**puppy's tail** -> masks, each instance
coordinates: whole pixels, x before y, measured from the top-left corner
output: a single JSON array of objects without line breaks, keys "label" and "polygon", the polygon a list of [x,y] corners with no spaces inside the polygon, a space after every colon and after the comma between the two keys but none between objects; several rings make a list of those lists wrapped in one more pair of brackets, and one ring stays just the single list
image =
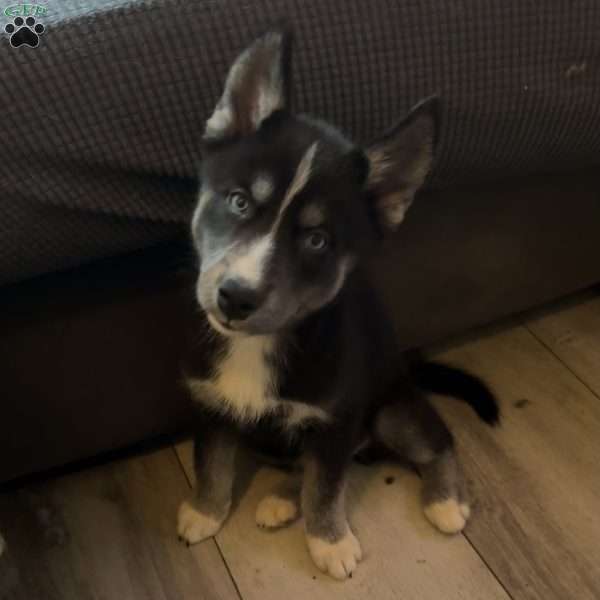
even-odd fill
[{"label": "puppy's tail", "polygon": [[417,387],[428,392],[453,397],[464,401],[469,404],[479,417],[490,426],[498,425],[500,418],[500,411],[496,398],[486,384],[479,378],[461,369],[435,362],[425,361],[414,361],[409,367],[412,378]]}]

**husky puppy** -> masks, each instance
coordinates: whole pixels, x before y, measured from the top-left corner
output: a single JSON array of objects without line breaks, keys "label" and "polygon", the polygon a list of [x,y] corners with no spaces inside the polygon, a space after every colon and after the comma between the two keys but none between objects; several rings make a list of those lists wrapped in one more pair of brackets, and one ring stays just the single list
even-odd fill
[{"label": "husky puppy", "polygon": [[196,490],[192,499],[180,505],[178,535],[190,545],[217,534],[230,511],[236,450],[253,446],[300,460],[303,466],[301,486],[293,482],[263,498],[255,513],[259,527],[281,527],[303,514],[307,545],[316,567],[340,580],[352,574],[361,558],[361,547],[346,518],[344,492],[349,465],[359,448],[382,451],[414,463],[422,476],[425,515],[435,527],[446,534],[461,532],[471,514],[450,432],[423,393],[432,391],[463,398],[491,425],[499,416],[493,396],[479,380],[461,371],[441,365],[409,361],[399,352],[392,326],[364,274],[363,263],[385,231],[398,228],[431,167],[436,135],[436,100],[420,101],[407,117],[367,148],[359,147],[326,122],[291,112],[289,104],[289,44],[287,36],[274,31],[258,39],[238,57],[229,71],[221,98],[205,126],[198,201],[191,227],[199,268],[196,292],[201,311],[196,338],[205,330],[212,331],[185,365],[186,380],[200,413],[195,445]]}]

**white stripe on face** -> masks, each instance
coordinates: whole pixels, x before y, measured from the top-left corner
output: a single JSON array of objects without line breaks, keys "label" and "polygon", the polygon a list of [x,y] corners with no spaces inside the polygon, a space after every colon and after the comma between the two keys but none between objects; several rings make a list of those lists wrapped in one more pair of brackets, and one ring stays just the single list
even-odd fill
[{"label": "white stripe on face", "polygon": [[297,167],[295,174],[284,198],[277,217],[274,222],[269,233],[246,246],[243,253],[239,253],[237,257],[233,259],[228,270],[228,277],[238,277],[254,287],[260,287],[269,260],[273,252],[275,236],[285,211],[292,201],[305,186],[311,174],[312,166],[318,143],[316,142],[308,148]]},{"label": "white stripe on face", "polygon": [[276,231],[282,220],[284,213],[291,203],[294,198],[303,190],[309,179],[312,172],[312,166],[319,142],[314,142],[308,149],[300,161],[280,208],[278,216],[273,226],[272,231]]},{"label": "white stripe on face", "polygon": [[207,120],[204,137],[207,139],[217,138],[224,135],[233,127],[234,121],[234,116],[230,107],[224,97],[219,103],[211,117]]},{"label": "white stripe on face", "polygon": [[[217,260],[210,260],[217,255],[219,260],[223,258],[225,253],[229,253],[226,270],[226,278],[238,278],[242,280],[248,285],[256,288],[260,286],[275,247],[275,237],[285,211],[292,201],[305,186],[312,172],[312,165],[317,148],[316,142],[307,149],[299,163],[294,176],[285,196],[276,218],[269,232],[247,245],[235,245],[235,251],[231,246],[223,252],[219,252],[207,259],[213,265]],[[258,201],[262,191],[264,201],[268,200],[265,196],[267,192],[272,193],[272,180],[259,175],[251,188],[253,195]],[[194,223],[198,220],[201,210],[202,196],[194,216]]]},{"label": "white stripe on face", "polygon": [[239,252],[235,258],[231,261],[228,271],[228,277],[240,278],[254,287],[259,287],[266,269],[267,264],[274,247],[274,242],[273,235],[270,233],[244,247],[243,252]]},{"label": "white stripe on face", "polygon": [[192,235],[195,237],[198,224],[200,218],[203,211],[211,196],[211,193],[207,190],[201,190],[196,207],[194,211],[192,219],[191,226]]}]

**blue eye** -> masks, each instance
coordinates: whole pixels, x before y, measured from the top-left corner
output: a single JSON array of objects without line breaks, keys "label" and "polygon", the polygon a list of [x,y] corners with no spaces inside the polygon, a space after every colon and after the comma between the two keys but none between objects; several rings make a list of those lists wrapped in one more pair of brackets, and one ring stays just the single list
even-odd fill
[{"label": "blue eye", "polygon": [[303,241],[304,247],[309,251],[317,253],[322,252],[326,249],[329,244],[329,238],[328,234],[324,231],[320,230],[315,230],[307,234]]},{"label": "blue eye", "polygon": [[247,216],[247,215],[250,210],[250,202],[246,193],[242,190],[235,190],[230,192],[227,199],[229,207],[231,212],[241,217]]}]

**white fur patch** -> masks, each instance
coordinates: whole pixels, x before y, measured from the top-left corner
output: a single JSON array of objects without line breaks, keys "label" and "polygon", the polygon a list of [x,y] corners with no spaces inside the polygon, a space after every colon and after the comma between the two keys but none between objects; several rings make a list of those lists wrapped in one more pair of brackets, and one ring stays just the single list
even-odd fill
[{"label": "white fur patch", "polygon": [[259,527],[272,528],[280,527],[294,520],[298,515],[298,504],[290,499],[282,498],[276,495],[269,495],[262,499],[257,506],[256,515],[256,522]]},{"label": "white fur patch", "polygon": [[296,171],[279,210],[278,216],[271,230],[276,231],[281,221],[286,210],[289,206],[294,198],[299,194],[306,185],[311,175],[313,162],[318,146],[318,142],[314,142],[308,149],[303,156],[298,165]]},{"label": "white fur patch", "polygon": [[272,179],[269,175],[262,173],[257,176],[251,186],[251,192],[253,197],[259,204],[264,203],[270,198],[274,190],[274,184]]},{"label": "white fur patch", "polygon": [[240,337],[244,335],[244,334],[233,329],[229,329],[224,326],[211,314],[207,314],[207,319],[212,328],[225,337]]},{"label": "white fur patch", "polygon": [[225,100],[222,100],[216,108],[212,115],[206,122],[205,138],[217,138],[223,135],[233,126],[233,113],[229,105],[225,105]]},{"label": "white fur patch", "polygon": [[471,515],[471,509],[469,504],[465,502],[459,504],[459,506],[462,516],[466,519],[464,520],[468,521]]},{"label": "white fur patch", "polygon": [[330,543],[320,538],[311,536],[307,534],[307,540],[309,551],[314,563],[321,571],[330,575],[336,579],[341,580],[345,579],[351,575],[356,569],[358,563],[362,558],[362,552],[359,541],[349,529],[346,534],[340,541],[334,543]]},{"label": "white fur patch", "polygon": [[273,351],[273,338],[264,336],[241,336],[231,338],[229,351],[218,367],[217,374],[214,380],[189,379],[188,384],[195,397],[222,411],[231,413],[235,417],[243,421],[254,421],[276,408],[277,403],[274,397],[274,370],[271,364],[265,360],[265,355]]},{"label": "white fur patch", "polygon": [[213,517],[204,514],[195,509],[188,501],[184,501],[180,506],[178,514],[178,535],[185,541],[190,544],[194,544],[216,535],[223,523]]},{"label": "white fur patch", "polygon": [[[266,357],[274,351],[274,340],[267,336],[247,336],[240,334],[229,338],[229,350],[218,366],[216,376],[211,379],[202,379],[188,378],[187,384],[194,399],[214,409],[231,415],[241,422],[254,422],[269,413],[278,412],[285,427],[294,428],[310,420],[328,421],[330,415],[322,408],[289,399],[283,399],[276,397],[275,367]],[[216,321],[211,324],[219,331],[220,325]]]},{"label": "white fur patch", "polygon": [[[283,106],[284,98],[280,56],[282,37],[280,33],[271,33],[264,36],[241,54],[230,68],[226,81],[224,90],[215,110],[206,123],[205,139],[218,138],[231,132],[236,125],[233,108],[234,100],[242,97],[246,111],[255,130],[265,119]],[[263,67],[255,80],[257,66]],[[264,66],[259,63],[269,61]]]},{"label": "white fur patch", "polygon": [[[187,384],[195,400],[204,403],[216,410],[230,414],[242,422],[255,421],[267,414],[277,412],[281,419],[281,426],[292,429],[300,427],[308,421],[328,422],[330,418],[329,414],[320,407],[309,405],[291,400],[279,399],[272,396],[268,397],[237,397],[237,401],[222,396],[214,382],[210,380],[188,379]],[[236,339],[243,339],[242,334]]]},{"label": "white fur patch", "polygon": [[388,172],[393,165],[389,154],[379,147],[368,151],[368,155],[370,168],[369,173],[369,183],[372,185],[377,185],[383,182],[386,178]]},{"label": "white fur patch", "polygon": [[403,190],[405,191],[392,193],[382,197],[379,201],[379,207],[389,226],[395,227],[401,224],[404,219],[406,214],[412,203],[412,194],[417,190]]},{"label": "white fur patch", "polygon": [[322,408],[316,406],[303,403],[286,400],[281,400],[280,403],[285,409],[286,413],[285,417],[287,426],[290,427],[300,426],[307,421],[316,420],[323,422],[327,422],[330,417]]},{"label": "white fur patch", "polygon": [[239,252],[231,261],[228,272],[228,277],[239,278],[243,280],[252,286],[259,287],[269,259],[273,251],[274,247],[273,239],[272,235],[267,234],[246,247],[244,252]]},{"label": "white fur patch", "polygon": [[448,498],[448,499],[432,503],[424,507],[425,516],[440,531],[447,534],[454,534],[463,530],[470,515],[470,508],[468,504],[464,503],[460,503],[454,498]]},{"label": "white fur patch", "polygon": [[343,258],[340,262],[336,276],[335,282],[328,297],[327,298],[327,302],[331,302],[337,295],[341,289],[346,279],[348,273],[354,268],[355,264],[355,258],[348,256]]},{"label": "white fur patch", "polygon": [[258,101],[255,109],[252,115],[252,120],[256,130],[264,120],[276,111],[283,107],[283,98],[281,76],[277,65],[274,69],[268,84],[260,88],[258,95]]},{"label": "white fur patch", "polygon": [[[394,153],[394,148],[375,147],[367,150],[370,166],[368,181],[369,186],[377,190],[378,185],[388,189],[378,191],[378,209],[382,216],[390,227],[395,228],[404,220],[405,216],[413,201],[414,195],[423,183],[431,166],[433,150],[430,140],[424,140],[423,144],[415,148],[408,164],[399,165],[393,157]],[[398,173],[401,168],[403,177],[399,178]]]},{"label": "white fur patch", "polygon": [[271,61],[271,66],[260,86],[258,92],[258,101],[254,104],[255,108],[252,118],[255,127],[258,128],[263,121],[276,111],[282,108],[284,103],[283,74],[281,71],[281,62],[279,58],[281,50],[282,36],[279,32],[271,32],[262,38],[255,46],[259,44],[268,52],[273,52],[273,49],[277,49],[276,54],[276,59]]},{"label": "white fur patch", "polygon": [[199,220],[203,212],[205,207],[211,196],[210,192],[206,190],[202,190],[199,195],[197,204],[194,211],[192,219],[191,226],[192,235],[194,235],[197,230]]}]

